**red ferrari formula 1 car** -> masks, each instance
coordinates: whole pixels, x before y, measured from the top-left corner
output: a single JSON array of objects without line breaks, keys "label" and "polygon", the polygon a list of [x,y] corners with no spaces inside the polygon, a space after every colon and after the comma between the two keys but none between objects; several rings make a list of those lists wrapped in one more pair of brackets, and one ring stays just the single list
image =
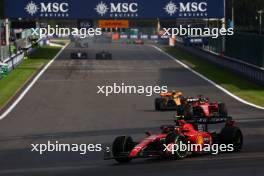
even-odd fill
[{"label": "red ferrari formula 1 car", "polygon": [[155,110],[158,111],[172,110],[176,110],[178,115],[183,115],[187,118],[200,117],[227,117],[228,115],[227,109],[225,104],[220,102],[210,102],[210,100],[201,96],[199,96],[196,98],[187,98],[183,97],[181,92],[177,91],[174,92],[160,93],[160,97],[155,99]]},{"label": "red ferrari formula 1 car", "polygon": [[226,118],[228,115],[227,109],[225,103],[219,102],[210,102],[208,98],[205,98],[201,96],[198,96],[198,98],[186,98],[185,103],[183,103],[184,113],[185,118],[204,117],[222,117]]},{"label": "red ferrari formula 1 car", "polygon": [[[230,151],[237,152],[241,150],[243,143],[243,136],[241,130],[237,127],[234,126],[234,121],[230,118],[212,118],[210,119],[206,118],[194,119],[191,121],[187,121],[183,119],[177,119],[175,125],[163,125],[161,128],[161,133],[157,134],[146,133],[147,136],[140,142],[134,142],[130,136],[120,136],[115,139],[113,143],[111,149],[109,146],[106,150],[104,159],[114,159],[120,163],[125,163],[137,158],[147,158],[154,157],[182,159],[190,154],[213,153],[210,151],[204,151],[202,147],[204,146],[223,145],[231,145],[233,146],[232,150],[227,150]],[[207,125],[213,123],[222,123],[225,122],[225,125],[222,129],[220,133],[212,132],[207,131]],[[182,150],[177,150],[173,148],[176,144],[198,144],[200,148],[199,147],[192,151],[188,151],[188,149]],[[206,128],[200,128],[199,125],[204,125]]]}]

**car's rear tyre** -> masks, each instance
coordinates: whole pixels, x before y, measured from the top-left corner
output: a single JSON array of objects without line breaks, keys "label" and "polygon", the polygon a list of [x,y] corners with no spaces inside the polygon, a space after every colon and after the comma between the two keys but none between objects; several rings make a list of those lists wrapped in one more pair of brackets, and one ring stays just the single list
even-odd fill
[{"label": "car's rear tyre", "polygon": [[219,116],[221,117],[225,117],[225,119],[228,115],[228,113],[225,103],[220,103],[218,104]]},{"label": "car's rear tyre", "polygon": [[187,104],[186,106],[185,104],[184,111],[184,118],[187,119],[192,119],[194,114],[193,110],[193,106],[189,104]]},{"label": "car's rear tyre", "polygon": [[233,127],[225,127],[221,130],[220,135],[220,143],[228,145],[228,144],[232,144],[234,149],[233,152],[238,152],[242,149],[243,143],[243,135],[240,129],[237,127],[231,126]]},{"label": "car's rear tyre", "polygon": [[167,110],[167,106],[166,99],[162,98],[161,97],[160,108],[159,106],[160,111],[164,111]]},{"label": "car's rear tyre", "polygon": [[155,109],[156,111],[160,111],[160,105],[162,101],[162,98],[156,98],[155,101]]},{"label": "car's rear tyre", "polygon": [[177,115],[180,116],[184,116],[184,106],[182,105],[178,105],[176,108]]},{"label": "car's rear tyre", "polygon": [[133,149],[134,145],[134,143],[131,137],[129,136],[120,136],[116,138],[115,139],[112,146],[112,150],[113,156],[114,156],[116,161],[120,163],[126,163],[131,161],[131,159],[128,155],[126,156],[122,156],[122,153],[129,152]]},{"label": "car's rear tyre", "polygon": [[[174,148],[174,153],[171,154],[172,158],[175,159],[185,159],[183,158],[187,157],[188,153],[187,146],[188,142],[186,138],[182,135],[178,135],[174,133],[169,133],[171,134],[168,134],[165,140],[166,141],[166,145],[173,144],[174,144],[173,150]],[[183,150],[181,150],[180,146],[186,145],[184,146],[187,147]],[[178,150],[177,151],[176,146],[178,146]]]},{"label": "car's rear tyre", "polygon": [[206,117],[206,116],[202,107],[198,106],[199,107],[193,107],[193,116],[200,118],[202,118]]},{"label": "car's rear tyre", "polygon": [[167,106],[169,107],[173,107],[171,108],[175,107],[176,109],[176,104],[174,100],[173,99],[169,99],[167,102]]}]

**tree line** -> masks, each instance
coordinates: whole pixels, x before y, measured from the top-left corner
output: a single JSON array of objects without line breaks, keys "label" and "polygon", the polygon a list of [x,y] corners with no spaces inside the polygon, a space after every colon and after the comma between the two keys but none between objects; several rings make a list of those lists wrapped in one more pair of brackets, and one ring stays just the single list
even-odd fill
[{"label": "tree line", "polygon": [[[234,16],[235,26],[242,29],[258,29],[259,19],[259,15],[257,12],[257,11],[262,10],[264,10],[264,0],[226,0],[226,16],[227,20],[230,19],[232,19],[232,5],[234,8]],[[262,14],[263,18],[261,19],[264,19],[264,14]],[[233,1],[233,6],[232,4]]]}]

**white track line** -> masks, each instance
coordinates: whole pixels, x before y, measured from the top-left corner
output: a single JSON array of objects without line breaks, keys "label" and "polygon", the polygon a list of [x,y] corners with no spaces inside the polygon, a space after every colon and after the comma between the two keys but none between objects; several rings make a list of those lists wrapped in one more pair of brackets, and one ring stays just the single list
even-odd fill
[{"label": "white track line", "polygon": [[56,55],[50,62],[49,60],[49,62],[35,77],[25,89],[13,103],[2,115],[1,113],[0,120],[1,120],[5,118],[17,105],[24,97],[34,85],[43,74],[54,61],[62,52],[68,45],[67,43]]},{"label": "white track line", "polygon": [[259,109],[264,110],[264,107],[260,106],[254,104],[244,100],[237,96],[233,94],[218,84],[211,80],[199,73],[194,70],[187,65],[182,62],[176,58],[169,54],[164,51],[158,47],[153,45],[150,45],[154,48],[170,58],[182,66],[190,71],[196,75],[200,77],[206,81],[210,83],[228,95],[237,100],[240,102],[255,108]]}]

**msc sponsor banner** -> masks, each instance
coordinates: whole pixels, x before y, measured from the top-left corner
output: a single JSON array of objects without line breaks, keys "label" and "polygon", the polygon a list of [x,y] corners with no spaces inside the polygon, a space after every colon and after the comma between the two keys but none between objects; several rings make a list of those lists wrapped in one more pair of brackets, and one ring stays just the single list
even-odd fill
[{"label": "msc sponsor banner", "polygon": [[151,34],[150,39],[155,40],[159,38],[159,36],[157,35],[152,35]]},{"label": "msc sponsor banner", "polygon": [[98,21],[99,25],[99,28],[129,28],[129,21],[127,20],[100,20]]},{"label": "msc sponsor banner", "polygon": [[60,18],[83,19],[116,19],[145,18],[224,18],[224,0],[153,0],[85,0],[5,0],[5,16],[11,18]]},{"label": "msc sponsor banner", "polygon": [[142,34],[141,36],[140,34],[140,39],[148,39],[148,35],[146,34]]}]

